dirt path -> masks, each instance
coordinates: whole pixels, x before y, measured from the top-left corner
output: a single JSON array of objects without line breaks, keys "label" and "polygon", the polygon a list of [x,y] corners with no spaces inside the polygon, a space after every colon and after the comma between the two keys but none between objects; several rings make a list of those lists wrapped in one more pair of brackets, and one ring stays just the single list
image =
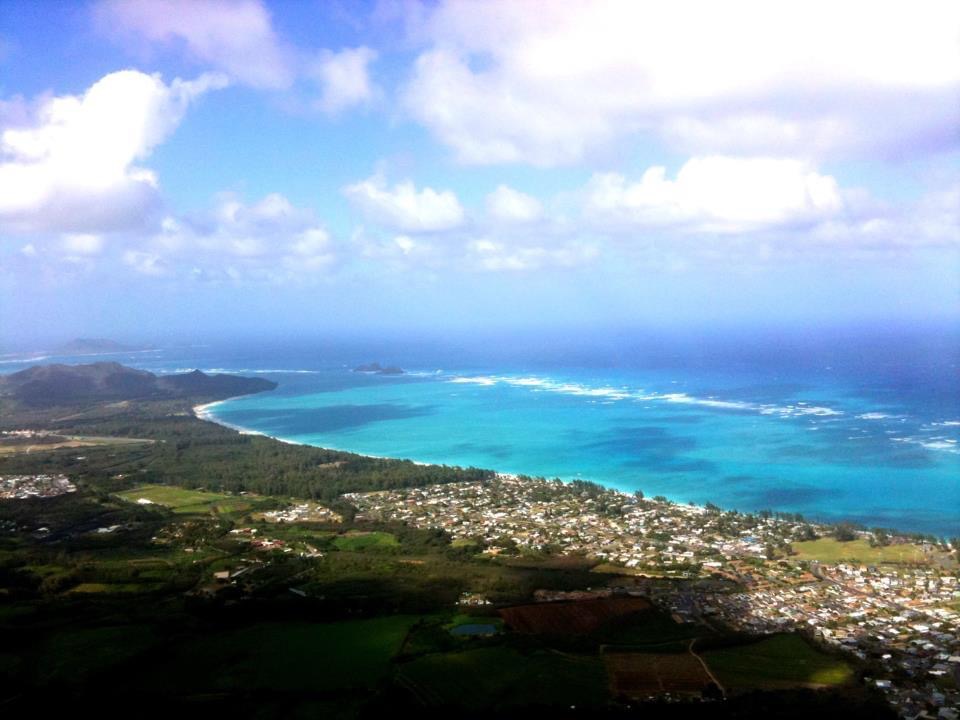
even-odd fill
[{"label": "dirt path", "polygon": [[712,672],[707,664],[700,655],[695,652],[694,648],[697,638],[695,638],[690,641],[688,648],[689,653],[698,660],[706,674],[720,690],[726,697],[726,691],[724,687]]}]

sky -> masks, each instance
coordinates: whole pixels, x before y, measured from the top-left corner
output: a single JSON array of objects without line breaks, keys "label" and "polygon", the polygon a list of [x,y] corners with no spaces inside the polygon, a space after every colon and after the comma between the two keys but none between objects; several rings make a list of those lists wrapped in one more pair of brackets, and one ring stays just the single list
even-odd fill
[{"label": "sky", "polygon": [[524,2],[109,0],[73,3],[9,0],[0,3],[0,347],[90,335],[133,339],[425,332],[584,328],[925,323],[960,321],[960,3],[949,1],[729,2]]}]

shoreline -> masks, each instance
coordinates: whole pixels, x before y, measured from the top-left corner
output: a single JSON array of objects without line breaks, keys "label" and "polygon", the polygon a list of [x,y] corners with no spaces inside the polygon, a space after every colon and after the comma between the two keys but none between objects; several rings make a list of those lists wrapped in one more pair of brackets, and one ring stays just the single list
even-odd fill
[{"label": "shoreline", "polygon": [[[242,435],[252,435],[264,437],[287,444],[346,453],[372,459],[410,462],[419,466],[444,466],[444,463],[418,461],[413,459],[374,455],[341,448],[312,444],[271,435],[227,422],[219,418],[212,412],[212,408],[248,395],[241,395],[198,405],[192,408],[194,416],[198,419],[207,421],[235,431]],[[871,530],[865,524],[843,517],[832,517],[802,513],[804,520],[815,525],[832,526],[849,523],[861,526],[864,531]],[[566,484],[577,479],[592,482],[609,490],[629,495],[634,491],[583,478],[559,479]],[[886,526],[877,526],[890,533],[902,537],[906,537],[929,534],[918,531],[908,531]],[[491,468],[487,468],[499,478],[508,479],[518,479],[523,476],[532,477],[540,477],[523,473],[504,472]],[[681,501],[665,496],[668,503],[682,508],[686,507],[705,508],[706,504]],[[722,507],[723,511],[728,512],[739,509]],[[450,464],[451,467],[463,467],[462,465]],[[769,508],[774,512],[778,512],[775,508]],[[759,512],[742,510],[739,512]],[[790,513],[781,509],[779,512]]]},{"label": "shoreline", "polygon": [[[241,395],[193,406],[192,411],[195,418],[222,426],[235,431],[242,435],[258,436],[268,438],[285,444],[341,452],[373,459],[384,460],[406,461],[416,465],[425,467],[439,465],[436,463],[420,461],[408,458],[400,458],[374,455],[325,445],[321,446],[272,435],[261,431],[254,430],[227,422],[217,417],[210,409],[214,407],[248,395]],[[490,470],[499,476],[515,478],[519,475]]]}]

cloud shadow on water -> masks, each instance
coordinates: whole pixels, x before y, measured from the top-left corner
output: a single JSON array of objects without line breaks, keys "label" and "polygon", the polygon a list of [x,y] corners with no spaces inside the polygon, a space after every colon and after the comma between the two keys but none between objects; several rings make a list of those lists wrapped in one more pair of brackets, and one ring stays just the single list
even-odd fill
[{"label": "cloud shadow on water", "polygon": [[275,435],[285,436],[329,432],[361,427],[383,421],[400,420],[431,415],[436,411],[432,406],[412,406],[392,404],[354,405],[350,404],[311,408],[292,408],[280,410],[246,410],[224,414],[223,419],[230,423]]},{"label": "cloud shadow on water", "polygon": [[694,437],[672,435],[664,428],[656,426],[643,426],[641,427],[623,427],[611,432],[602,439],[581,445],[582,449],[590,453],[609,453],[614,456],[627,458],[620,464],[625,468],[635,469],[640,468],[656,472],[670,473],[687,472],[714,472],[717,468],[716,464],[707,460],[685,457],[685,453],[695,450],[699,444]]}]

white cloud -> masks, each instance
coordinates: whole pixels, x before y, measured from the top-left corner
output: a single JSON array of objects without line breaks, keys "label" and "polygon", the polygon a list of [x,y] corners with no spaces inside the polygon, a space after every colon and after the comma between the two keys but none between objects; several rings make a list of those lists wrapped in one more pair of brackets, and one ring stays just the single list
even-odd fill
[{"label": "white cloud", "polygon": [[136,249],[127,251],[123,259],[126,264],[141,273],[153,275],[179,275],[210,280],[284,282],[318,275],[337,261],[336,245],[311,210],[296,207],[283,195],[272,193],[253,203],[246,203],[232,194],[223,194],[209,211],[192,217],[166,218],[161,222],[161,230]]},{"label": "white cloud", "polygon": [[292,52],[283,46],[273,29],[269,12],[259,0],[103,0],[97,7],[97,15],[104,30],[109,33],[132,35],[149,42],[172,45],[182,43],[193,58],[225,72],[242,83],[259,88],[285,88],[292,83],[294,76]]},{"label": "white cloud", "polygon": [[505,185],[500,185],[486,197],[486,204],[487,214],[493,219],[506,222],[530,222],[539,219],[542,215],[543,209],[541,204],[536,198],[511,188]]},{"label": "white cloud", "polygon": [[401,235],[394,238],[394,243],[404,255],[408,255],[419,245],[413,239],[405,235]]},{"label": "white cloud", "polygon": [[166,269],[162,257],[156,253],[129,250],[124,253],[123,258],[123,262],[137,272],[147,275],[156,276],[165,275]]},{"label": "white cloud", "polygon": [[960,74],[956,32],[960,24],[960,5],[950,0],[922,0],[909,6],[892,0],[853,0],[842,3],[819,0],[788,5],[757,0],[735,0],[725,3],[691,0],[654,4],[623,0],[528,3],[503,0],[483,3],[449,1],[428,10],[417,6],[417,40],[426,45],[402,94],[406,109],[467,163],[527,162],[542,165],[570,163],[633,132],[655,133],[693,154],[736,153],[820,154],[905,150],[911,153],[954,144]]},{"label": "white cloud", "polygon": [[402,182],[388,188],[381,176],[375,176],[344,188],[345,195],[364,212],[378,222],[398,230],[408,232],[426,232],[450,230],[463,224],[465,217],[464,211],[455,193],[448,190],[438,191],[428,187],[418,190],[411,181]]},{"label": "white cloud", "polygon": [[157,180],[152,171],[134,164],[143,159],[178,126],[190,102],[207,91],[225,85],[223,76],[205,75],[193,81],[174,80],[168,86],[159,77],[130,70],[108,74],[80,96],[67,95],[39,99],[32,117],[28,123],[4,128],[0,137],[0,226],[26,232],[49,230],[103,231],[138,224],[157,201]]},{"label": "white cloud", "polygon": [[689,159],[678,172],[675,179],[668,179],[665,167],[650,167],[638,182],[630,183],[623,175],[612,173],[595,174],[587,185],[585,207],[588,216],[596,219],[651,226],[682,226],[696,231],[719,232],[736,232],[820,221],[833,217],[843,210],[843,202],[837,182],[832,176],[820,174],[803,161],[785,158],[741,158],[711,156]]},{"label": "white cloud", "polygon": [[71,233],[64,235],[61,239],[62,248],[68,255],[94,255],[98,254],[103,250],[104,244],[103,238],[98,235],[86,233]]},{"label": "white cloud", "polygon": [[506,271],[525,271],[551,267],[574,269],[593,261],[600,253],[594,245],[571,243],[557,247],[550,247],[503,243],[485,239],[470,241],[466,248],[468,265],[481,270],[497,272]]},{"label": "white cloud", "polygon": [[368,65],[377,58],[377,52],[367,47],[346,48],[338,53],[324,52],[310,69],[310,73],[320,84],[322,94],[316,105],[323,111],[329,114],[335,114],[349,107],[370,102],[375,94],[375,89],[370,79]]}]

